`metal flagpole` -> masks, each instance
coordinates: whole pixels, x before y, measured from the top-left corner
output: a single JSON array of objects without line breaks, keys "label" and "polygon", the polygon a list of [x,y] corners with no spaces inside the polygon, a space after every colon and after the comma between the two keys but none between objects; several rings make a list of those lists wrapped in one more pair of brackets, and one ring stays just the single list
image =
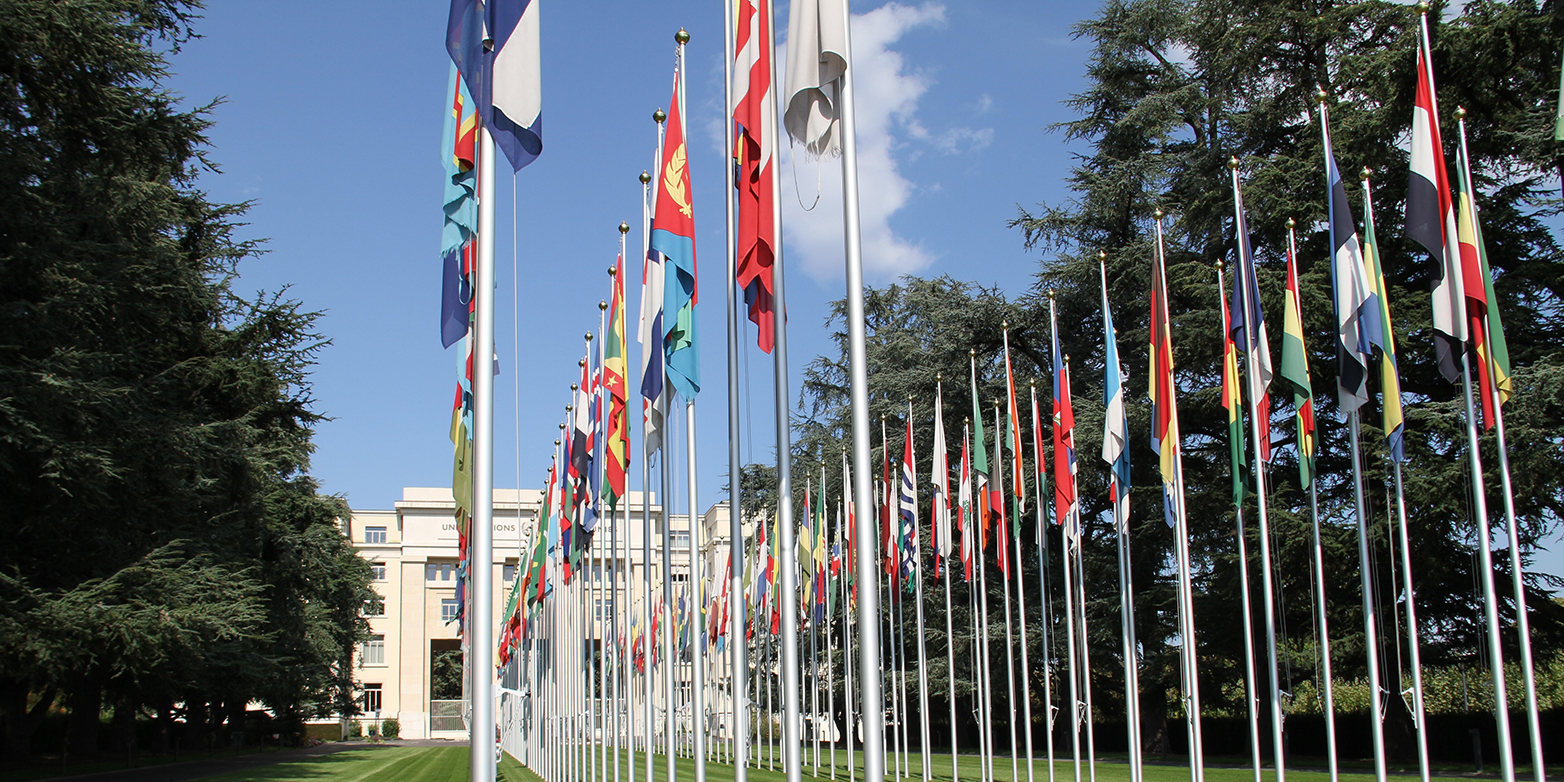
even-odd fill
[{"label": "metal flagpole", "polygon": [[[695,782],[706,782],[706,719],[705,666],[707,639],[705,621],[700,620],[699,608],[704,605],[704,577],[701,550],[702,525],[699,518],[697,492],[695,409],[694,399],[686,402],[689,496],[690,620],[695,626],[691,631],[693,676],[691,704]],[[681,53],[681,81],[683,76]]]},{"label": "metal flagpole", "polygon": [[[1243,506],[1240,502],[1236,507],[1236,539],[1240,585],[1241,614],[1243,627],[1244,645],[1246,715],[1248,719],[1252,774],[1254,782],[1261,782],[1262,767],[1258,713],[1258,704],[1251,597],[1247,553],[1247,537],[1245,532]],[[1216,264],[1218,276],[1218,295],[1223,303],[1224,314],[1227,309],[1223,262],[1219,258]],[[1231,468],[1236,472],[1239,466],[1235,463]]]},{"label": "metal flagpole", "polygon": [[[844,559],[842,577],[839,582],[840,597],[843,608],[842,621],[844,673],[844,728],[846,732],[847,768],[849,782],[856,782],[857,776],[853,737],[854,724],[852,658],[852,600],[853,590],[849,583],[852,576],[850,568],[853,557],[844,546],[843,553]],[[846,510],[843,524],[854,524],[856,512],[851,504],[852,479],[848,466],[846,448],[842,452],[842,488]],[[845,530],[844,535],[851,536],[853,532]],[[848,540],[846,545],[851,545],[852,541]]]},{"label": "metal flagpole", "polygon": [[[810,658],[806,684],[809,688],[811,697],[811,711],[808,722],[810,729],[814,776],[819,777],[820,757],[820,734],[818,722],[819,712],[819,674],[817,649],[818,625],[815,604],[817,597],[814,586],[820,552],[815,551],[811,563],[811,573],[807,576],[811,586],[809,591],[810,597],[809,604],[806,608],[806,620],[809,626]],[[806,478],[806,501],[805,514],[809,521],[803,532],[811,538],[811,550],[814,551],[816,536],[812,528],[815,522],[813,508],[809,507],[808,499],[810,494],[808,485],[811,479]]]},{"label": "metal flagpole", "polygon": [[[621,562],[628,561],[628,540],[625,560],[619,559],[619,503],[629,501],[627,497],[617,499],[609,520],[612,576],[609,582],[610,630],[613,646],[613,665],[610,692],[613,713],[612,726],[613,734],[612,741],[614,782],[621,781],[621,710],[622,706],[621,687],[628,646],[622,643],[619,610],[620,576]],[[623,319],[624,300],[622,283],[616,279],[625,254],[628,224],[622,221],[619,227],[619,263],[609,269],[610,278],[619,297],[617,318]],[[612,412],[606,404],[603,409],[605,421]],[[628,376],[628,355],[624,355],[625,373]],[[606,453],[607,427],[604,427],[604,449]],[[630,772],[630,782],[634,782],[633,762]],[[622,343],[621,352],[628,353]],[[628,386],[625,396],[628,402]],[[617,340],[624,335],[616,335]]]},{"label": "metal flagpole", "polygon": [[[1496,357],[1491,345],[1483,355],[1483,370],[1489,378],[1504,505],[1512,580],[1515,597],[1517,631],[1528,719],[1529,746],[1535,782],[1545,782],[1545,771],[1527,605],[1507,448],[1505,428]],[[1459,106],[1456,113],[1460,133],[1461,151],[1460,159],[1467,183],[1474,183],[1470,169],[1470,158],[1466,150],[1465,109]],[[1470,184],[1473,194],[1469,228],[1478,245],[1480,257],[1484,254],[1475,198],[1475,184]],[[1422,693],[1420,672],[1414,667],[1419,724],[1422,725]],[[1409,624],[1413,603],[1409,575],[1406,587]],[[1484,328],[1489,337],[1497,327],[1484,313]],[[1482,256],[1483,272],[1487,274],[1486,259]],[[1406,534],[1403,510],[1402,535]],[[1399,498],[1399,463],[1397,473]],[[1419,665],[1414,655],[1413,666]],[[1490,308],[1498,306],[1495,301]]]},{"label": "metal flagpole", "polygon": [[[1066,640],[1069,680],[1069,717],[1071,729],[1072,767],[1075,782],[1081,782],[1080,759],[1080,713],[1081,701],[1079,689],[1080,668],[1076,642],[1076,617],[1071,554],[1072,544],[1070,508],[1058,508],[1059,496],[1057,489],[1055,495],[1055,515],[1064,521],[1061,531],[1061,540],[1063,547],[1061,560],[1067,619],[1066,626]],[[1057,322],[1053,292],[1049,291],[1051,340],[1057,345]],[[1056,413],[1054,427],[1061,425]],[[1077,538],[1075,545],[1080,545]]]},{"label": "metal flagpole", "polygon": [[[847,314],[852,421],[854,489],[855,508],[873,509],[870,484],[870,441],[866,343],[857,168],[855,97],[849,1],[844,0],[842,26],[846,67],[842,75],[839,105],[843,180],[843,210]],[[878,590],[861,589],[859,604],[860,649],[859,656],[861,697],[864,728],[865,779],[880,782],[884,775],[882,730],[883,704],[879,671]],[[858,578],[859,584],[875,583],[873,552],[873,526],[870,514],[860,513],[855,518]],[[788,782],[801,782],[791,770]],[[776,308],[781,311],[780,296]]]},{"label": "metal flagpole", "polygon": [[[1010,735],[1009,751],[1012,768],[1012,781],[1018,780],[1019,772],[1017,744],[1014,664],[1014,653],[1012,637],[1011,599],[1010,595],[1012,578],[1007,574],[1003,582],[1004,591],[1005,640],[1007,663],[1007,681],[1009,717],[1007,722]],[[996,487],[992,496],[1003,498],[1003,469],[998,466],[1003,457],[999,400],[994,399],[995,420],[994,431],[994,479]],[[1011,533],[1002,529],[996,537],[1000,538]],[[1010,569],[1007,562],[1004,569]]]},{"label": "metal flagpole", "polygon": [[[911,487],[912,511],[909,534],[912,547],[911,555],[914,567],[916,598],[915,604],[916,618],[916,640],[918,652],[918,683],[920,710],[920,742],[922,775],[925,782],[932,782],[931,734],[928,695],[927,658],[925,636],[924,603],[921,554],[917,534],[917,498],[915,480]],[[912,418],[912,395],[908,394],[908,414],[909,428]],[[916,465],[915,443],[911,448]]]},{"label": "metal flagpole", "polygon": [[[739,324],[736,275],[737,271],[735,217],[735,171],[731,161],[723,161],[726,217],[727,307],[728,474],[728,504],[730,519],[730,578],[729,673],[734,782],[746,782],[748,765],[748,640],[745,635],[746,594],[744,583],[743,520],[740,483],[741,467],[739,397]],[[729,155],[733,149],[734,111],[732,88],[735,51],[735,25],[732,2],[724,2],[724,93],[725,99],[724,148]]]},{"label": "metal flagpole", "polygon": [[[948,698],[951,744],[952,782],[959,782],[958,739],[955,684],[956,672],[954,662],[954,641],[950,584],[953,577],[950,562],[950,553],[953,549],[948,538],[951,533],[950,514],[948,452],[935,452],[931,463],[939,469],[939,474],[930,476],[939,490],[935,512],[935,530],[943,530],[935,544],[935,556],[945,565],[943,574],[947,639]],[[936,424],[943,429],[942,413],[942,375],[936,374],[937,391]],[[945,448],[942,440],[935,448]]]},{"label": "metal flagpole", "polygon": [[[1017,624],[1020,638],[1022,694],[1023,702],[1023,733],[1026,750],[1026,763],[1027,782],[1033,782],[1034,772],[1034,755],[1030,698],[1030,671],[1026,625],[1026,609],[1019,527],[1023,517],[1022,495],[1025,487],[1018,485],[1013,487],[1013,503],[1014,517],[1011,521],[1011,533],[1017,597]],[[1020,483],[1023,473],[1023,445],[1018,421],[1012,421],[1011,430],[1014,434],[1013,455],[1016,465],[1015,479]],[[1002,334],[1004,343],[1007,378],[1011,377],[1008,340],[1008,322],[1004,322]],[[1014,410],[1013,388],[1009,388],[1011,413],[1018,416],[1018,411]]]},{"label": "metal flagpole", "polygon": [[[643,588],[642,610],[643,630],[643,727],[645,754],[645,781],[653,781],[655,748],[653,702],[655,669],[653,664],[655,636],[653,632],[652,554],[651,547],[652,531],[650,461],[649,439],[647,431],[648,413],[643,395],[642,454],[642,566]],[[643,245],[641,256],[644,270],[649,252],[649,226],[650,216],[648,203],[650,174],[644,170],[638,177],[642,186],[643,214],[641,222]],[[640,344],[643,354],[649,347],[644,344]],[[644,354],[638,366],[643,366],[646,362]],[[644,319],[648,315],[644,311],[639,314]],[[639,377],[637,387],[641,385]]]},{"label": "metal flagpole", "polygon": [[[1365,645],[1371,693],[1371,714],[1376,778],[1383,781],[1386,777],[1386,750],[1384,745],[1382,691],[1378,657],[1377,602],[1373,590],[1370,553],[1367,528],[1368,522],[1363,499],[1361,468],[1359,452],[1359,413],[1354,409],[1349,415],[1355,511],[1358,519],[1358,546],[1360,558],[1360,573],[1365,629]],[[1480,487],[1481,478],[1477,479]]]},{"label": "metal flagpole", "polygon": [[[1090,782],[1096,782],[1094,730],[1094,715],[1091,680],[1091,667],[1089,653],[1089,630],[1087,622],[1083,550],[1081,545],[1083,541],[1083,532],[1079,508],[1072,510],[1072,522],[1074,526],[1076,540],[1075,555],[1075,565],[1077,572],[1076,587],[1079,591],[1077,604],[1080,612],[1081,663],[1084,698],[1082,706],[1082,718],[1086,729],[1088,770]],[[1070,358],[1066,355],[1066,367]]]},{"label": "metal flagpole", "polygon": [[[610,743],[606,737],[609,725],[607,710],[610,697],[608,671],[610,661],[607,630],[604,610],[607,605],[608,569],[610,562],[599,556],[592,570],[592,633],[597,645],[594,663],[597,669],[597,695],[592,701],[595,714],[591,734],[597,742],[602,779],[606,782],[608,775],[608,754]],[[602,476],[606,444],[608,410],[605,399],[605,386],[602,382],[605,350],[607,301],[599,301],[600,319],[595,383],[596,411],[594,418],[594,463],[598,475]],[[596,505],[600,524],[602,517],[601,485],[588,485],[588,502]]]},{"label": "metal flagpole", "polygon": [[665,773],[667,782],[677,782],[675,762],[677,754],[674,703],[675,675],[678,666],[674,654],[674,612],[672,598],[672,536],[671,527],[672,505],[672,453],[671,442],[674,429],[670,414],[670,388],[665,384],[660,400],[663,425],[661,436],[662,459],[659,472],[662,486],[661,515],[663,536],[662,567],[663,576],[662,601],[665,622],[670,624],[664,634],[664,725],[666,749],[665,760]]},{"label": "metal flagpole", "polygon": [[[1191,777],[1194,782],[1204,782],[1203,756],[1203,744],[1198,679],[1198,658],[1195,647],[1195,636],[1188,542],[1188,527],[1185,508],[1181,442],[1175,442],[1174,472],[1177,495],[1175,509],[1175,551],[1178,568],[1182,651],[1185,694],[1187,731],[1190,748]],[[1158,208],[1154,213],[1155,221],[1156,251],[1154,262],[1158,270],[1162,270],[1165,262],[1162,227],[1163,212]],[[1177,405],[1170,398],[1169,403],[1172,432],[1177,432]],[[1165,297],[1162,302],[1162,319],[1167,322]]]},{"label": "metal flagpole", "polygon": [[[1258,303],[1247,303],[1243,321],[1246,325],[1245,344],[1242,349],[1246,357],[1247,402],[1250,425],[1258,516],[1262,578],[1262,594],[1269,670],[1268,674],[1272,740],[1276,781],[1285,781],[1285,765],[1283,733],[1285,715],[1282,708],[1276,635],[1276,603],[1271,561],[1265,461],[1262,457],[1261,429],[1258,410],[1260,397],[1269,392],[1261,386],[1259,359],[1251,345],[1269,346],[1260,340],[1261,334],[1247,332],[1252,328],[1258,332],[1264,325],[1256,319],[1252,324],[1248,312],[1258,312]],[[1258,291],[1257,282],[1250,278],[1254,272],[1250,258],[1247,235],[1240,231],[1237,239],[1243,248],[1237,273],[1248,297],[1248,291]],[[1239,197],[1238,160],[1234,156],[1228,161],[1235,194],[1235,203],[1242,209]],[[1239,214],[1240,225],[1244,216]]]},{"label": "metal flagpole", "polygon": [[496,728],[493,679],[494,627],[492,555],[493,547],[493,370],[495,310],[494,227],[495,186],[494,141],[486,126],[479,124],[479,178],[478,262],[474,272],[475,322],[473,355],[482,371],[473,371],[473,513],[469,559],[473,591],[469,639],[477,639],[470,646],[472,717],[470,724],[470,782],[492,782],[495,778],[494,745]]},{"label": "metal flagpole", "polygon": [[[792,512],[790,399],[787,351],[785,279],[782,245],[780,177],[774,175],[772,179],[773,201],[779,207],[773,210],[773,235],[777,241],[773,265],[774,371],[779,519],[782,579],[778,597],[782,600],[782,665],[784,710],[783,747],[786,782],[802,782],[799,734],[799,668],[797,638],[797,569]],[[767,5],[768,41],[775,41],[775,9]],[[770,60],[770,84],[779,85],[773,56]],[[849,113],[851,104],[844,92],[844,102]],[[774,126],[765,131],[778,132]]]},{"label": "metal flagpole", "polygon": [[[834,635],[831,631],[829,622],[830,616],[829,610],[825,634],[827,639],[826,669],[827,677],[827,714],[831,732],[830,737],[830,757],[831,779],[836,780],[836,754],[839,735],[836,730],[834,701]],[[838,503],[837,522],[833,552],[839,555],[842,517],[840,503]],[[824,471],[824,464],[822,461],[822,483],[821,490],[823,495],[825,486]],[[834,596],[828,595],[826,602],[828,606]]]},{"label": "metal flagpole", "polygon": [[1045,702],[1045,724],[1049,782],[1055,782],[1054,762],[1055,758],[1053,731],[1055,711],[1052,700],[1051,680],[1052,676],[1052,649],[1050,641],[1050,597],[1047,578],[1049,553],[1047,543],[1045,474],[1043,470],[1043,449],[1039,439],[1041,434],[1040,417],[1034,380],[1030,385],[1034,442],[1034,480],[1037,491],[1036,512],[1040,562],[1039,578],[1042,619],[1043,674]]},{"label": "metal flagpole", "polygon": [[[1320,636],[1320,649],[1322,688],[1330,782],[1339,782],[1334,702],[1327,611],[1326,611],[1323,551],[1321,538],[1316,488],[1311,468],[1308,490],[1311,514],[1315,603],[1315,618]],[[1295,221],[1289,217],[1288,224],[1289,258],[1296,260]],[[1372,204],[1365,179],[1365,212],[1372,220]],[[1300,458],[1306,458],[1300,447]]]}]

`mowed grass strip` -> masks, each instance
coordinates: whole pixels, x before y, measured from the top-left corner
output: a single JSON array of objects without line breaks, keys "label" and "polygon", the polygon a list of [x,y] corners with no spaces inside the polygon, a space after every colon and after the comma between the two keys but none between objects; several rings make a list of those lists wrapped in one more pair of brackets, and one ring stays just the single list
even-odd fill
[{"label": "mowed grass strip", "polygon": [[[1189,778],[1188,764],[1157,764],[1144,765],[1145,782],[1187,782]],[[1205,772],[1206,782],[1253,782],[1253,771],[1248,767],[1208,767]],[[770,769],[769,753],[765,754],[758,768],[752,765],[746,776],[752,782],[786,782],[779,753],[775,771]],[[1130,776],[1128,763],[1099,760],[1096,766],[1098,782],[1128,782]],[[1026,782],[1026,760],[1018,759],[1016,766],[1019,780],[1012,780],[1010,757],[1000,756],[994,759],[995,782]],[[666,764],[664,755],[654,755],[652,780],[645,779],[645,753],[635,754],[637,782],[666,782]],[[543,782],[540,778],[507,755],[500,767],[507,782]],[[818,778],[814,768],[812,748],[806,747],[801,754],[804,761],[803,775],[807,778],[831,779],[828,751],[822,750]],[[960,781],[979,782],[983,778],[980,758],[976,755],[962,755],[958,757]],[[953,776],[949,754],[935,753],[932,762],[932,777],[947,782]],[[732,765],[708,762],[707,782],[732,782],[734,775]],[[1329,774],[1322,771],[1305,771],[1288,768],[1287,778],[1299,782],[1329,782]],[[677,757],[675,764],[676,780],[694,780],[694,760]],[[1075,779],[1072,762],[1055,758],[1055,779],[1062,782]],[[921,782],[921,754],[911,753],[909,782]],[[848,781],[847,752],[839,751],[835,780]],[[1048,782],[1047,761],[1043,759],[1034,762],[1033,775],[1034,782]],[[1373,774],[1340,773],[1340,782],[1373,782]],[[853,752],[857,779],[862,781],[862,752]],[[895,761],[893,755],[886,765],[886,780],[900,780],[894,773]],[[1262,776],[1263,782],[1275,782],[1274,770],[1266,769]],[[620,782],[628,782],[628,768],[620,766]],[[1082,762],[1082,778],[1087,777],[1087,763]],[[613,767],[610,763],[608,779],[612,780]]]},{"label": "mowed grass strip", "polygon": [[333,782],[359,782],[365,780],[380,782],[466,782],[469,768],[468,748],[464,746],[446,747],[379,747],[348,750],[318,757],[307,758],[206,778],[212,782],[248,782],[262,780],[329,780]]}]

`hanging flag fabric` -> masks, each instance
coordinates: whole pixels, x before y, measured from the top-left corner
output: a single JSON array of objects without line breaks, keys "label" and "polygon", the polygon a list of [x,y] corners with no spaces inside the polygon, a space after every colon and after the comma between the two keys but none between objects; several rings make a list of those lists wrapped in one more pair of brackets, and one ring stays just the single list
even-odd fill
[{"label": "hanging flag fabric", "polygon": [[1180,514],[1181,494],[1178,489],[1177,461],[1181,442],[1177,415],[1173,360],[1164,265],[1160,251],[1153,263],[1150,303],[1149,345],[1150,349],[1148,394],[1153,407],[1151,418],[1151,446],[1159,458],[1159,473],[1163,486],[1164,514],[1167,526],[1174,527]]},{"label": "hanging flag fabric", "polygon": [[442,163],[445,171],[443,206],[444,218],[440,255],[447,256],[471,240],[477,230],[477,188],[476,151],[477,119],[474,103],[454,63],[451,67],[446,94],[450,103],[445,119],[441,148]]},{"label": "hanging flag fabric", "polygon": [[[1064,528],[1066,535],[1077,535],[1075,514],[1077,503],[1075,479],[1075,457],[1073,439],[1074,422],[1067,364],[1063,361],[1055,327],[1051,332],[1053,383],[1053,403],[1052,410],[1054,458],[1054,491],[1056,522]],[[1050,315],[1053,320],[1053,305],[1050,301]]]},{"label": "hanging flag fabric", "polygon": [[[1121,534],[1128,534],[1130,475],[1129,433],[1116,337],[1108,296],[1105,263],[1101,267],[1105,354],[1104,377],[1104,402],[1105,406],[1104,435],[1101,457],[1110,467],[1109,498],[1113,506],[1113,515]],[[1034,420],[1036,419],[1034,393]]]},{"label": "hanging flag fabric", "polygon": [[664,255],[663,344],[666,379],[683,399],[694,400],[700,389],[696,317],[695,306],[698,302],[697,272],[691,182],[688,164],[683,106],[683,65],[675,75],[673,94],[668,113],[659,171],[654,177],[656,192],[650,247]]},{"label": "hanging flag fabric", "polygon": [[[1003,472],[995,474],[996,487],[989,495],[991,517],[997,518],[998,528],[995,535],[996,543],[996,561],[1006,581],[1010,578],[1012,565],[1010,551],[1011,537],[1008,533],[1008,520],[1002,499],[1003,483]],[[1000,420],[999,405],[994,405],[994,452],[996,463],[1002,458],[1002,449],[1001,432],[1004,428]]]},{"label": "hanging flag fabric", "polygon": [[970,431],[964,428],[959,478],[957,522],[962,536],[961,549],[961,560],[966,581],[970,583],[972,579],[973,554],[972,491],[972,473],[969,449]]},{"label": "hanging flag fabric", "polygon": [[1561,63],[1560,80],[1560,84],[1554,137],[1555,141],[1564,141],[1564,63]]},{"label": "hanging flag fabric", "polygon": [[1474,194],[1469,175],[1470,165],[1466,152],[1463,121],[1461,143],[1457,151],[1457,243],[1462,273],[1462,285],[1464,296],[1464,315],[1467,319],[1470,353],[1474,363],[1474,373],[1479,381],[1481,414],[1485,432],[1493,427],[1495,419],[1494,415],[1492,385],[1487,366],[1489,350],[1485,325],[1490,306],[1487,292],[1492,283],[1485,279],[1484,266],[1478,246],[1477,225]]},{"label": "hanging flag fabric", "polygon": [[[1382,395],[1382,419],[1388,453],[1393,461],[1402,463],[1406,461],[1404,446],[1404,419],[1400,396],[1399,376],[1393,326],[1388,306],[1388,295],[1377,242],[1369,182],[1364,179],[1365,207],[1364,259],[1368,275],[1368,282],[1379,304],[1379,313],[1384,339],[1379,363]],[[1310,466],[1312,469],[1312,409],[1310,410]],[[1295,286],[1295,280],[1288,283]]]},{"label": "hanging flag fabric", "polygon": [[829,552],[827,548],[825,531],[827,523],[825,505],[824,476],[824,467],[822,463],[821,475],[822,479],[821,489],[817,495],[814,515],[814,549],[815,559],[813,576],[815,580],[814,599],[815,618],[817,622],[824,622],[827,602],[827,573],[829,565]]},{"label": "hanging flag fabric", "polygon": [[[643,275],[639,313],[638,341],[641,359],[641,386],[644,442],[648,457],[661,449],[663,426],[662,396],[664,392],[663,353],[662,347],[664,286],[665,280],[663,255],[655,249],[649,249],[643,261]],[[646,230],[650,232],[651,216],[649,210],[644,216]]]},{"label": "hanging flag fabric", "polygon": [[446,253],[443,259],[440,326],[442,347],[448,348],[464,338],[468,333],[471,323],[474,306],[471,281],[476,243],[471,241]]},{"label": "hanging flag fabric", "polygon": [[814,592],[814,574],[815,566],[813,518],[812,509],[812,486],[807,480],[804,501],[804,520],[797,533],[795,547],[795,558],[800,572],[799,585],[801,590],[800,601],[803,609],[800,613],[803,620],[807,622],[812,615],[810,608],[813,602]]},{"label": "hanging flag fabric", "polygon": [[1012,451],[1011,472],[1012,493],[1017,500],[1017,528],[1020,520],[1020,506],[1025,497],[1023,466],[1021,449],[1022,441],[1013,372],[1010,357],[1008,341],[1008,328],[1003,333],[1007,395],[1007,411],[1006,444]]},{"label": "hanging flag fabric", "polygon": [[789,135],[804,146],[807,154],[816,157],[835,154],[839,146],[840,94],[841,82],[847,71],[847,0],[793,0],[790,8],[784,122]]},{"label": "hanging flag fabric", "polygon": [[517,171],[529,164],[542,152],[541,86],[539,0],[452,0],[448,20],[446,43],[449,54],[477,100],[477,109],[496,144]]},{"label": "hanging flag fabric", "polygon": [[1426,48],[1420,45],[1417,58],[1417,81],[1411,132],[1410,172],[1406,205],[1406,235],[1426,248],[1432,258],[1432,317],[1435,349],[1440,371],[1447,381],[1454,383],[1461,379],[1460,359],[1467,336],[1459,258],[1456,247],[1457,227],[1442,144],[1432,72]]},{"label": "hanging flag fabric", "polygon": [[912,584],[915,577],[918,561],[917,510],[917,497],[915,463],[915,452],[912,427],[912,408],[909,400],[904,443],[904,453],[900,473],[900,515],[901,528],[899,548],[901,552],[901,570],[904,583]]},{"label": "hanging flag fabric", "polygon": [[1256,271],[1242,194],[1239,185],[1237,167],[1232,168],[1235,205],[1235,231],[1237,242],[1237,257],[1233,269],[1233,285],[1230,332],[1232,340],[1245,357],[1245,373],[1252,372],[1258,377],[1252,378],[1256,421],[1259,432],[1260,459],[1264,462],[1271,461],[1270,414],[1269,390],[1273,376],[1271,354],[1258,287]]},{"label": "hanging flag fabric", "polygon": [[627,404],[627,350],[625,326],[624,275],[624,260],[621,254],[615,261],[615,273],[611,278],[612,291],[603,351],[604,361],[602,369],[603,383],[608,399],[604,444],[605,474],[600,493],[610,512],[617,510],[620,499],[625,496],[627,489],[626,477],[630,456]]},{"label": "hanging flag fabric", "polygon": [[1374,345],[1384,345],[1379,318],[1379,305],[1368,284],[1360,244],[1341,176],[1332,150],[1327,116],[1322,106],[1321,116],[1328,181],[1328,201],[1329,231],[1333,250],[1331,266],[1337,334],[1338,400],[1343,415],[1357,411],[1369,398],[1366,384],[1368,360]]},{"label": "hanging flag fabric", "polygon": [[1243,421],[1241,412],[1242,396],[1239,385],[1237,350],[1233,337],[1232,316],[1226,295],[1219,284],[1218,294],[1221,304],[1223,355],[1221,404],[1226,411],[1230,456],[1230,470],[1232,481],[1232,498],[1235,506],[1242,507],[1243,500],[1247,494],[1246,486],[1247,462],[1244,444]]},{"label": "hanging flag fabric", "polygon": [[570,469],[573,483],[573,514],[581,537],[576,542],[575,551],[585,551],[588,546],[589,536],[595,529],[596,517],[590,498],[595,493],[587,489],[592,486],[591,476],[594,462],[596,424],[593,376],[596,354],[590,347],[587,351],[589,358],[582,366],[581,379],[577,389],[573,407],[574,423]]},{"label": "hanging flag fabric", "polygon": [[973,512],[977,516],[968,522],[977,522],[976,526],[980,529],[980,549],[986,550],[990,523],[988,482],[989,472],[989,463],[975,368],[975,357],[971,360],[971,396],[972,406],[971,423],[973,427],[972,438],[971,470],[973,474]]},{"label": "hanging flag fabric", "polygon": [[772,88],[771,65],[774,49],[770,36],[771,0],[739,0],[733,74],[734,118],[738,132],[735,140],[736,202],[736,283],[743,292],[750,319],[757,327],[757,343],[763,351],[770,352],[774,343],[773,291],[773,267],[775,260],[775,230],[774,165],[777,132],[776,103]]},{"label": "hanging flag fabric", "polygon": [[934,492],[932,505],[931,543],[935,556],[934,576],[937,580],[948,567],[948,557],[952,548],[950,523],[948,451],[943,423],[942,387],[938,387],[934,415],[934,433],[931,475]]},{"label": "hanging flag fabric", "polygon": [[[1513,397],[1514,389],[1508,352],[1498,305],[1498,301],[1493,288],[1493,276],[1490,269],[1480,221],[1474,219],[1474,230],[1481,270],[1481,274],[1486,290],[1487,313],[1486,332],[1485,336],[1492,355],[1495,380],[1499,393],[1501,405]],[[1387,339],[1389,330],[1387,325]]]},{"label": "hanging flag fabric", "polygon": [[[1280,372],[1281,378],[1293,387],[1293,400],[1296,412],[1300,481],[1303,486],[1311,485],[1315,475],[1315,428],[1312,387],[1302,324],[1296,256],[1290,235],[1287,262],[1287,279],[1285,291],[1282,350]],[[1370,215],[1367,250],[1373,251],[1372,219]]]}]

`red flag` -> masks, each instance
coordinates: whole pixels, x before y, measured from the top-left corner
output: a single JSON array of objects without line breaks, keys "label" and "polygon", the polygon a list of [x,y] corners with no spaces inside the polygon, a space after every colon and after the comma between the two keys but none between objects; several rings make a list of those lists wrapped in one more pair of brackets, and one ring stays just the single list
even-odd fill
[{"label": "red flag", "polygon": [[771,352],[774,340],[773,293],[774,289],[772,269],[775,257],[774,155],[776,128],[776,103],[771,86],[772,37],[770,27],[770,0],[740,0],[738,7],[733,88],[737,136],[735,140],[736,231],[737,285],[743,290],[751,321],[757,325],[757,342],[762,351]]}]

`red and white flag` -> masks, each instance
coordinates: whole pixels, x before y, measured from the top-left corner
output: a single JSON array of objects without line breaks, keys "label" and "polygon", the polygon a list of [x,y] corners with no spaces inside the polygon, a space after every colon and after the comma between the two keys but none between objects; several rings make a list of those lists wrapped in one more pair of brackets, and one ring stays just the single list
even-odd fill
[{"label": "red and white flag", "polygon": [[1432,317],[1436,355],[1440,370],[1447,381],[1456,382],[1461,376],[1459,361],[1467,336],[1463,284],[1457,240],[1456,215],[1452,200],[1441,136],[1434,85],[1425,34],[1417,55],[1417,82],[1411,133],[1410,172],[1406,205],[1406,233],[1432,255]]},{"label": "red and white flag", "polygon": [[776,257],[774,180],[777,118],[771,75],[771,60],[774,50],[770,24],[772,18],[770,0],[739,0],[732,91],[736,130],[734,154],[736,174],[736,283],[744,292],[750,320],[756,324],[758,346],[769,353],[774,343],[773,295],[774,291],[772,268]]}]

